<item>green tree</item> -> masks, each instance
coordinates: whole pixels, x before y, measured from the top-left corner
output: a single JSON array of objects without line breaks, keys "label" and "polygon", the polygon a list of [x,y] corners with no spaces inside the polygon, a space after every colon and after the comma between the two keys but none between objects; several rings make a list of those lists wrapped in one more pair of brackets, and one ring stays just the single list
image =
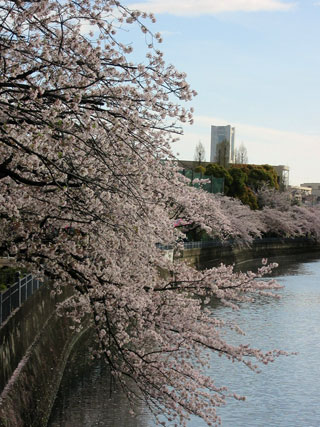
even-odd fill
[{"label": "green tree", "polygon": [[228,170],[224,167],[216,163],[211,163],[206,166],[205,173],[206,176],[212,176],[216,178],[224,178],[224,193],[227,194],[232,183],[233,179]]},{"label": "green tree", "polygon": [[255,191],[256,191],[266,185],[271,188],[279,188],[277,180],[277,175],[273,168],[268,165],[263,165],[259,166],[251,165],[254,167],[249,168],[248,179],[248,186]]},{"label": "green tree", "polygon": [[246,184],[255,192],[261,188],[265,186],[272,188],[279,189],[278,179],[277,174],[273,167],[269,165],[252,165],[233,165],[230,170],[233,169],[239,169],[243,171],[247,176],[247,180]]},{"label": "green tree", "polygon": [[200,165],[199,165],[197,166],[196,166],[194,170],[197,173],[201,173],[199,174],[205,175],[206,171],[206,168],[204,166]]},{"label": "green tree", "polygon": [[252,209],[255,210],[259,208],[258,204],[257,197],[253,191],[247,186],[246,186],[244,191],[239,198],[242,202],[243,203],[247,205]]},{"label": "green tree", "polygon": [[245,193],[246,186],[248,178],[246,173],[241,169],[240,168],[232,167],[229,171],[229,173],[232,179],[232,183],[227,194],[228,195],[232,197],[236,197],[240,198],[241,195]]},{"label": "green tree", "polygon": [[271,165],[246,165],[238,164],[233,166],[228,170],[233,180],[231,186],[226,194],[231,197],[235,197],[239,199],[244,203],[248,205],[253,209],[258,209],[259,206],[256,194],[260,189],[265,187],[270,188],[279,189],[277,174]]},{"label": "green tree", "polygon": [[216,148],[216,160],[218,164],[226,168],[229,166],[230,154],[230,141],[229,141],[225,139],[219,143]]}]

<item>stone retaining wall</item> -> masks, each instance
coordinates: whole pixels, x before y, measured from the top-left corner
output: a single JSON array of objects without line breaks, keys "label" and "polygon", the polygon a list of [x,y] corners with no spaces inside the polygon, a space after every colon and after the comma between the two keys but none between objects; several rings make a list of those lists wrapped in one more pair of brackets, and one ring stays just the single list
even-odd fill
[{"label": "stone retaining wall", "polygon": [[187,249],[183,250],[180,257],[189,264],[201,269],[216,266],[223,262],[227,264],[262,258],[268,258],[272,256],[299,253],[313,252],[320,251],[320,244],[310,240],[300,240],[298,239],[290,241],[288,239],[284,240],[279,239],[278,241],[269,242],[261,240],[249,247],[235,247],[228,245],[224,247],[201,248]]},{"label": "stone retaining wall", "polygon": [[69,328],[71,321],[65,318],[58,317],[56,313],[56,303],[70,296],[72,292],[65,291],[61,297],[51,297],[49,286],[44,286],[33,295],[5,321],[0,330],[0,388],[1,392],[0,399],[0,427],[39,427],[46,426],[53,402],[57,392],[66,362],[72,347],[80,335]]}]

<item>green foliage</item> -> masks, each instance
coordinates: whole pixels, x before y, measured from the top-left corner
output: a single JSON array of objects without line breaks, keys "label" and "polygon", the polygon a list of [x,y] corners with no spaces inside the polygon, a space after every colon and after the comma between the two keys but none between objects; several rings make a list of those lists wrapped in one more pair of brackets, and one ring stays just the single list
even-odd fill
[{"label": "green foliage", "polygon": [[213,238],[207,234],[206,231],[205,231],[199,227],[193,227],[195,228],[190,227],[186,232],[186,235],[187,241],[191,242],[194,241],[203,241],[210,240]]},{"label": "green foliage", "polygon": [[200,165],[199,165],[197,166],[196,166],[194,170],[197,173],[201,173],[199,174],[204,175],[206,171],[206,168],[204,166]]},{"label": "green foliage", "polygon": [[217,146],[216,151],[216,160],[219,165],[221,165],[226,168],[229,166],[229,157],[230,147],[230,143],[228,140],[224,139],[224,140],[220,142]]},{"label": "green foliage", "polygon": [[25,274],[26,274],[26,270],[18,267],[4,267],[0,269],[0,292],[1,292],[7,289],[8,285],[10,285],[14,284],[17,279]]},{"label": "green foliage", "polygon": [[253,192],[250,188],[246,186],[245,189],[245,190],[239,198],[242,202],[243,203],[247,205],[253,210],[259,209],[258,208],[258,204],[256,195]]},{"label": "green foliage", "polygon": [[232,185],[233,179],[228,170],[224,167],[216,163],[211,163],[206,166],[205,175],[208,176],[212,176],[216,178],[224,178],[224,193],[227,194],[231,185]]},{"label": "green foliage", "polygon": [[0,283],[0,292],[2,292],[6,290],[7,288],[8,287],[4,284]]},{"label": "green foliage", "polygon": [[233,197],[238,197],[239,199],[241,195],[245,193],[248,177],[242,169],[232,167],[229,171],[230,175],[232,179],[232,183],[230,187],[228,192],[226,192],[226,195]]},{"label": "green foliage", "polygon": [[224,194],[230,197],[238,198],[245,204],[249,205],[251,209],[259,209],[258,201],[255,193],[263,187],[273,188],[279,191],[278,177],[276,172],[272,166],[268,165],[258,165],[242,164],[232,165],[228,170],[223,166],[217,163],[211,163],[206,166],[205,171],[203,166],[197,166],[195,169],[196,172],[201,172],[202,176],[205,177],[224,178]]},{"label": "green foliage", "polygon": [[236,168],[242,170],[247,176],[247,185],[254,191],[256,191],[265,185],[271,188],[279,189],[278,179],[277,174],[273,167],[269,165],[253,165],[247,164],[249,165],[235,165],[231,167],[231,170]]},{"label": "green foliage", "polygon": [[245,165],[234,165],[228,170],[232,178],[232,184],[226,193],[226,195],[240,199],[245,204],[249,205],[251,209],[259,209],[257,197],[255,193],[264,186],[271,188],[279,189],[279,186],[276,171],[269,165],[253,165],[247,164]]}]

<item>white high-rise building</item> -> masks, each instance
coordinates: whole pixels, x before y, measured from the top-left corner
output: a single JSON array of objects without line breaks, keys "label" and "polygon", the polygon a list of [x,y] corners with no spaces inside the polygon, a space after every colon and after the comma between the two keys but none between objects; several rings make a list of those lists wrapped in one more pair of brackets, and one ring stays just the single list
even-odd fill
[{"label": "white high-rise building", "polygon": [[235,153],[234,154],[235,136],[235,128],[230,125],[223,126],[219,126],[211,125],[211,145],[210,162],[215,162],[221,165],[226,167],[229,163],[234,163],[234,159]]}]

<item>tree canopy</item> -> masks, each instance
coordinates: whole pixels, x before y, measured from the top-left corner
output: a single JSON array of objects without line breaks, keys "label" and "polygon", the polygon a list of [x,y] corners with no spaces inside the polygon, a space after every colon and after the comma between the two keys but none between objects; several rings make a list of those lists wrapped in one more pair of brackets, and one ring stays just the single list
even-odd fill
[{"label": "tree canopy", "polygon": [[247,149],[243,143],[241,143],[239,147],[235,149],[235,163],[238,164],[248,164],[248,156]]},{"label": "tree canopy", "polygon": [[219,177],[223,177],[225,181],[224,188],[224,194],[230,197],[235,197],[242,201],[242,203],[249,205],[253,209],[258,209],[259,207],[257,192],[264,187],[274,188],[278,191],[279,187],[276,171],[269,165],[255,165],[241,164],[233,165],[228,169],[216,163],[207,164],[205,174],[209,176]]},{"label": "tree canopy", "polygon": [[233,181],[233,179],[230,174],[228,170],[222,166],[216,163],[211,163],[206,166],[206,168],[205,175],[210,176],[212,176],[218,178],[224,178],[224,193],[227,194],[231,185]]},{"label": "tree canopy", "polygon": [[[261,235],[264,226],[245,208],[246,224],[234,218],[234,211],[245,212],[238,202],[218,198],[190,186],[172,161],[171,145],[185,122],[192,122],[192,110],[180,105],[191,100],[195,93],[188,85],[185,74],[166,64],[158,45],[160,34],[153,35],[147,28],[146,19],[155,20],[152,15],[130,10],[116,0],[61,0],[17,1],[5,0],[1,3],[0,38],[1,49],[0,66],[0,228],[0,254],[14,256],[20,264],[52,283],[58,293],[62,287],[72,287],[75,295],[61,306],[61,313],[72,318],[76,328],[81,328],[82,319],[89,316],[95,329],[99,355],[104,357],[115,380],[121,384],[130,400],[143,399],[157,419],[161,416],[184,425],[190,414],[196,414],[211,426],[218,421],[216,410],[229,396],[238,397],[213,382],[205,373],[210,352],[215,352],[255,369],[252,359],[266,364],[280,352],[266,353],[246,345],[230,345],[221,335],[222,321],[214,316],[209,304],[211,296],[235,308],[254,293],[277,287],[276,283],[258,279],[272,267],[262,266],[257,274],[234,273],[232,267],[222,266],[200,272],[181,262],[172,262],[164,256],[158,244],[169,244],[179,251],[179,240],[185,236],[174,223],[179,218],[223,239],[234,235],[239,241],[250,242],[253,237]],[[122,43],[119,33],[134,26],[139,28],[146,43],[145,60],[135,63],[131,54],[134,46]]]},{"label": "tree canopy", "polygon": [[271,188],[279,189],[278,179],[277,174],[273,167],[270,165],[255,165],[248,164],[244,165],[233,165],[230,169],[239,169],[246,174],[247,178],[247,185],[254,191],[258,191],[262,186],[267,186]]},{"label": "tree canopy", "polygon": [[194,154],[194,161],[197,166],[200,166],[205,160],[206,155],[205,154],[205,149],[201,141],[199,141],[199,142],[196,146]]}]

